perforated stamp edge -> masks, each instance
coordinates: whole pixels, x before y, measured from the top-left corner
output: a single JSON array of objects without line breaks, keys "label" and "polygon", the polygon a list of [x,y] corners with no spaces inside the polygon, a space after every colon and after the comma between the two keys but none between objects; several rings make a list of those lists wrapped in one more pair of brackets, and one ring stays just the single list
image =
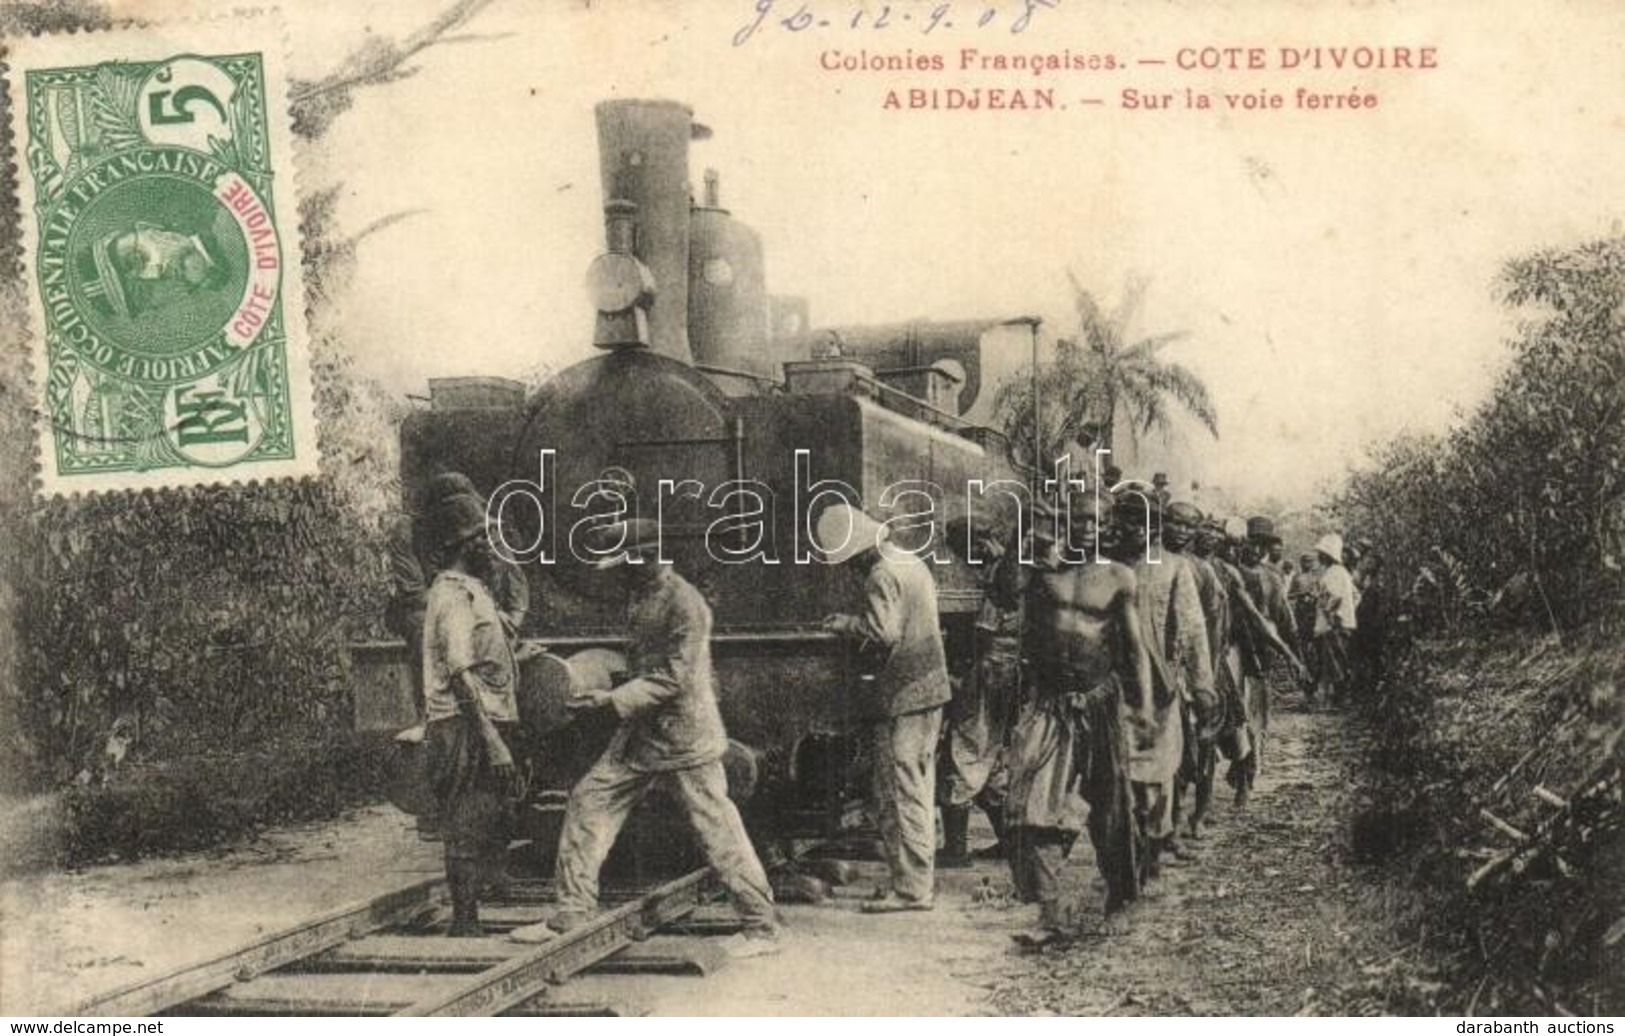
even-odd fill
[{"label": "perforated stamp edge", "polygon": [[[251,484],[318,475],[320,466],[307,316],[299,206],[300,185],[288,93],[287,34],[276,9],[251,9],[207,19],[166,22],[122,22],[103,28],[8,38],[0,51],[0,84],[6,91],[5,111],[9,120],[8,177],[15,193],[3,202],[14,207],[21,233],[21,268],[10,272],[26,295],[29,379],[33,408],[34,492],[48,497],[226,484]],[[216,466],[193,465],[90,473],[65,473],[58,470],[54,436],[57,431],[46,405],[50,364],[45,331],[47,324],[35,266],[40,248],[36,185],[27,163],[30,133],[26,77],[29,70],[100,64],[109,61],[158,61],[185,55],[246,54],[259,56],[264,80],[265,124],[275,186],[271,207],[281,245],[282,273],[279,292],[287,382],[286,398],[293,456],[284,459],[243,461]]]}]

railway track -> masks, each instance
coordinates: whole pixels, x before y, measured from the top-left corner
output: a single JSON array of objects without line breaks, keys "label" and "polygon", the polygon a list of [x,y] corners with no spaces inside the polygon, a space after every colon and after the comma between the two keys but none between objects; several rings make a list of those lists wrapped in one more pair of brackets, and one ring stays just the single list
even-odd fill
[{"label": "railway track", "polygon": [[504,938],[512,928],[542,920],[552,904],[550,882],[516,880],[503,897],[481,904],[485,938],[450,938],[444,935],[447,891],[443,878],[423,880],[298,924],[204,962],[88,1000],[74,1011],[82,1015],[485,1016],[608,1015],[638,1013],[636,987],[623,976],[655,973],[705,975],[727,960],[718,937],[740,930],[733,912],[708,906],[716,894],[710,870],[702,869],[616,902],[592,921],[543,945],[520,945]]}]

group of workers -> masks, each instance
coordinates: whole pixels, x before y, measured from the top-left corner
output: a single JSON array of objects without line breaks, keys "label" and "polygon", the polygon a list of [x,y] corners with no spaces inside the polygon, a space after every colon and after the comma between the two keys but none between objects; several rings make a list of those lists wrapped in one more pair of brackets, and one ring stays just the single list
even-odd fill
[{"label": "group of workers", "polygon": [[[872,658],[873,812],[892,880],[865,908],[873,912],[932,909],[935,867],[968,866],[970,813],[980,807],[998,840],[979,854],[1006,858],[1017,896],[1039,908],[1035,926],[1015,937],[1032,948],[1067,941],[1077,933],[1060,887],[1063,863],[1078,837],[1087,830],[1105,891],[1103,928],[1111,931],[1162,867],[1191,861],[1211,813],[1220,759],[1237,809],[1245,809],[1257,779],[1268,733],[1271,692],[1279,672],[1306,692],[1340,700],[1358,680],[1380,678],[1374,652],[1357,641],[1362,592],[1348,567],[1358,554],[1335,533],[1324,536],[1297,572],[1285,562],[1272,519],[1213,518],[1150,487],[1116,497],[1082,493],[1035,507],[1014,530],[970,515],[947,524],[947,542],[980,571],[983,591],[972,650],[943,654],[931,568],[913,552],[889,547],[885,526],[854,507],[831,506],[818,521],[817,537],[830,561],[852,563],[863,579],[865,606],[858,614],[831,616],[825,627],[857,641],[860,659]],[[1360,568],[1371,604],[1377,568],[1369,561]],[[941,850],[937,851],[935,815],[941,811]]]},{"label": "group of workers", "polygon": [[[1210,815],[1221,756],[1237,809],[1247,806],[1268,735],[1272,678],[1278,672],[1335,702],[1355,683],[1380,679],[1379,653],[1356,639],[1375,592],[1375,558],[1361,565],[1367,601],[1348,566],[1359,549],[1328,533],[1294,573],[1269,518],[1215,518],[1155,490],[1104,496],[1083,493],[1035,504],[1012,529],[972,514],[947,524],[947,543],[980,572],[983,594],[971,651],[945,651],[932,565],[888,540],[888,527],[849,502],[830,505],[813,522],[823,561],[847,568],[861,585],[860,607],[825,618],[824,629],[850,641],[864,678],[855,698],[871,765],[871,809],[889,878],[861,908],[880,914],[933,908],[936,866],[966,866],[971,809],[985,811],[998,841],[983,853],[1006,857],[1017,895],[1038,907],[1037,923],[1017,940],[1037,948],[1075,936],[1061,893],[1062,864],[1086,829],[1105,888],[1104,923],[1112,929],[1162,867],[1190,860]],[[772,953],[782,932],[770,884],[730,798],[722,761],[727,745],[710,659],[711,609],[700,592],[660,556],[656,523],[634,518],[599,528],[600,568],[625,590],[629,673],[616,687],[577,694],[573,709],[613,708],[621,723],[610,745],[570,793],[554,872],[559,908],[545,921],[510,933],[517,941],[543,941],[588,921],[597,904],[599,870],[635,804],[658,785],[685,810],[703,852],[745,921],[736,954]],[[431,479],[421,512],[397,528],[391,553],[397,591],[389,617],[419,658],[428,760],[453,907],[451,935],[479,935],[478,900],[500,878],[507,802],[515,796],[517,630],[529,603],[522,573],[491,555],[483,500],[461,474]]]},{"label": "group of workers", "polygon": [[[685,810],[701,849],[745,922],[730,951],[737,957],[773,951],[781,931],[770,884],[728,792],[723,760],[727,745],[710,662],[711,610],[699,591],[670,566],[658,563],[659,531],[654,521],[632,519],[598,529],[599,569],[620,583],[626,602],[627,678],[611,689],[583,689],[567,703],[574,710],[612,709],[621,721],[614,739],[569,794],[555,868],[556,909],[545,921],[510,931],[510,940],[543,942],[588,922],[598,907],[599,872],[631,810],[659,786]],[[513,802],[523,794],[518,767],[517,631],[530,597],[522,571],[493,555],[487,532],[486,502],[459,472],[432,478],[419,511],[396,525],[389,543],[395,591],[387,617],[422,662],[414,677],[423,705],[427,781],[435,804],[431,836],[441,838],[452,905],[451,937],[482,936],[478,902],[487,889],[502,884]]]}]

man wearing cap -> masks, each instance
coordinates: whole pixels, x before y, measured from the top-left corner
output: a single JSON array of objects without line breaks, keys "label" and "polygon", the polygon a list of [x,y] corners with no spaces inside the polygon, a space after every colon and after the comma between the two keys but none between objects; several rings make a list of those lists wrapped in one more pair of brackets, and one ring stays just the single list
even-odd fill
[{"label": "man wearing cap", "polygon": [[[1262,614],[1273,623],[1281,639],[1290,647],[1299,640],[1295,617],[1288,601],[1288,580],[1269,559],[1272,550],[1279,555],[1281,540],[1275,533],[1273,520],[1263,516],[1255,516],[1247,520],[1247,539],[1240,551],[1240,569],[1253,599]],[[1293,682],[1290,676],[1283,674],[1279,665],[1271,666],[1266,659],[1264,663],[1264,672],[1257,675],[1258,687],[1253,691],[1259,698],[1258,704],[1266,728],[1272,685],[1278,685],[1284,690],[1291,690]],[[1278,675],[1282,678],[1271,680]]]},{"label": "man wearing cap", "polygon": [[1319,582],[1314,630],[1316,648],[1318,689],[1331,704],[1339,704],[1345,692],[1348,679],[1348,639],[1357,627],[1357,591],[1344,562],[1345,550],[1341,535],[1329,532],[1316,543],[1316,550],[1321,571]]},{"label": "man wearing cap", "polygon": [[1214,681],[1206,621],[1194,571],[1185,557],[1173,551],[1159,551],[1160,537],[1143,500],[1136,494],[1121,497],[1114,513],[1123,563],[1132,565],[1138,582],[1137,607],[1153,678],[1153,726],[1145,743],[1136,747],[1129,756],[1128,769],[1133,788],[1137,817],[1147,851],[1143,864],[1147,877],[1157,877],[1164,854],[1177,860],[1174,813],[1176,776],[1184,759],[1186,712],[1189,703],[1201,701],[1201,711],[1207,714],[1214,699]]},{"label": "man wearing cap", "polygon": [[[386,548],[391,574],[392,594],[385,611],[385,626],[405,640],[409,658],[420,659],[428,588],[433,579],[438,542],[427,516],[429,512],[443,507],[446,500],[460,493],[475,494],[473,484],[461,472],[440,473],[430,479],[418,509],[401,515],[390,527],[386,536]],[[412,681],[416,697],[415,706],[421,716],[424,707],[422,669],[415,665]]]},{"label": "man wearing cap", "polygon": [[[433,572],[433,565],[426,562],[433,550],[425,545],[433,542],[435,525],[442,520],[456,497],[470,497],[484,507],[485,501],[466,474],[453,471],[435,474],[426,485],[418,512],[397,525],[390,545],[392,573],[395,577],[398,596],[409,589],[412,581],[414,557],[426,566],[417,572]],[[493,555],[487,584],[498,607],[499,615],[510,638],[516,640],[530,607],[530,592],[527,578],[519,566]]]},{"label": "man wearing cap", "polygon": [[728,742],[718,706],[710,653],[712,611],[698,590],[659,557],[659,525],[644,518],[606,525],[597,543],[597,569],[617,573],[626,587],[629,679],[612,689],[587,689],[567,704],[577,708],[613,707],[622,724],[603,754],[569,794],[554,873],[558,910],[548,922],[514,930],[509,937],[522,942],[541,941],[582,924],[597,907],[600,869],[632,809],[657,785],[671,795],[686,812],[701,850],[746,923],[744,938],[730,951],[741,957],[772,951],[779,931],[770,885],[728,791],[723,761]]},{"label": "man wearing cap", "polygon": [[946,711],[947,729],[939,762],[944,845],[936,865],[951,867],[970,866],[968,829],[971,805],[979,806],[988,817],[998,842],[977,855],[996,856],[1004,855],[1003,816],[1007,776],[1002,756],[1018,690],[1021,620],[1020,609],[1001,607],[991,590],[1003,565],[1017,563],[995,527],[979,516],[968,516],[948,522],[944,530],[950,547],[966,562],[977,566],[983,593],[968,657],[949,661],[954,697]]},{"label": "man wearing cap", "polygon": [[873,675],[857,706],[869,724],[872,750],[872,805],[890,872],[890,890],[864,905],[864,911],[876,913],[931,909],[934,901],[935,824],[934,819],[935,760],[945,704],[952,698],[940,628],[935,583],[931,572],[917,556],[888,544],[884,526],[844,501],[825,508],[817,518],[814,539],[825,559],[831,564],[850,564],[863,581],[863,610],[855,614],[835,614],[824,619],[824,628],[855,643],[861,664]]},{"label": "man wearing cap", "polygon": [[[486,580],[498,607],[500,617],[511,640],[516,641],[530,606],[530,594],[528,580],[519,566],[504,559],[493,556],[491,571]],[[429,483],[427,510],[431,526],[438,520],[438,511],[446,506],[448,501],[458,496],[470,496],[484,508],[486,499],[476,491],[468,477],[454,471],[435,476]]]},{"label": "man wearing cap", "polygon": [[[1095,562],[1095,547],[1107,550],[1111,539],[1099,517],[1110,504],[1089,494],[1075,494],[1069,507],[1069,546],[1087,554],[1087,560],[1065,564],[1054,542],[1035,543],[1034,564],[1006,567],[997,588],[1006,604],[1021,602],[1024,617],[1023,654],[1028,666],[1023,707],[1007,755],[1010,778],[1006,815],[1012,876],[1020,899],[1039,905],[1037,927],[1016,937],[1031,947],[1067,940],[1058,877],[1062,862],[1084,826],[1084,816],[1106,890],[1105,907],[1108,928],[1139,895],[1140,877],[1133,796],[1128,777],[1128,752],[1147,747],[1155,721],[1152,677],[1136,604],[1137,582],[1133,569],[1116,561]],[[1044,539],[1046,523],[1035,518],[1034,541]]]},{"label": "man wearing cap", "polygon": [[452,936],[483,935],[478,919],[478,898],[484,884],[501,880],[515,780],[515,764],[505,736],[516,728],[515,665],[509,643],[486,583],[492,562],[483,506],[474,495],[462,494],[449,499],[438,512],[436,540],[441,568],[426,595],[422,656],[429,780],[439,803],[448,884],[453,905]]}]

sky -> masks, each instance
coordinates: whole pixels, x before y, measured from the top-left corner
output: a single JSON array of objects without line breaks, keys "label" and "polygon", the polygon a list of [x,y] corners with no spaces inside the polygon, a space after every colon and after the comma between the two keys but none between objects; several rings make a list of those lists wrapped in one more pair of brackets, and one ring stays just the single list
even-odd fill
[{"label": "sky", "polygon": [[[1131,275],[1151,282],[1135,331],[1188,333],[1165,353],[1206,380],[1221,416],[1217,444],[1192,431],[1148,463],[1242,496],[1307,504],[1372,444],[1403,431],[1439,431],[1489,391],[1514,326],[1493,292],[1500,264],[1534,248],[1573,245],[1619,229],[1625,187],[1625,6],[1614,2],[1160,3],[1059,0],[1017,36],[1007,29],[1022,0],[949,0],[953,31],[919,32],[937,2],[894,2],[886,32],[870,29],[886,5],[858,0],[806,0],[818,24],[796,33],[780,25],[801,0],[770,0],[774,11],[742,46],[733,37],[756,14],[753,1],[583,3],[498,0],[463,29],[466,38],[424,51],[411,78],[363,89],[300,171],[304,186],[343,183],[337,218],[350,231],[397,211],[423,210],[364,241],[342,321],[359,369],[397,392],[421,392],[427,377],[479,373],[522,377],[542,363],[560,366],[592,354],[583,272],[603,243],[592,104],[610,97],[681,99],[716,135],[693,148],[694,183],[707,165],[721,170],[724,204],[763,235],[771,292],[808,296],[814,324],[1039,314],[1049,335],[1074,333],[1068,270],[1110,305]],[[445,5],[439,0],[342,3],[283,0],[293,74],[318,79],[369,37],[405,38]],[[1274,67],[1283,47],[1435,47],[1436,70],[1179,70],[1181,48],[1260,46]],[[885,111],[887,89],[1053,87],[1065,111]],[[1124,68],[1045,73],[957,71],[962,46],[987,54],[1112,55]],[[907,55],[943,55],[944,72],[832,72],[819,67],[827,54]],[[1376,109],[1307,112],[1294,109],[1296,88],[1375,94]],[[1283,110],[1228,112],[1222,94],[1280,92]],[[1175,95],[1171,110],[1124,110],[1124,89]],[[1180,108],[1185,89],[1210,95],[1218,110]]]}]

